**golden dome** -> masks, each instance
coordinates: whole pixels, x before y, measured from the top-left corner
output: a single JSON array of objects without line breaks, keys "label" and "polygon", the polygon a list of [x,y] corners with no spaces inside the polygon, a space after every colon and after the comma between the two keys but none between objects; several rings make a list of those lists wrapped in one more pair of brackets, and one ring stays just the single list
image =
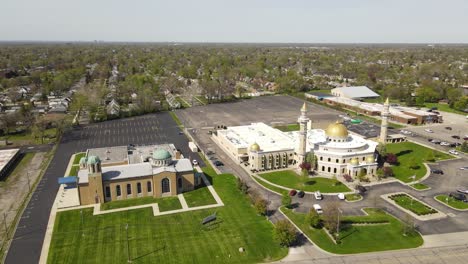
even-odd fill
[{"label": "golden dome", "polygon": [[369,163],[374,163],[375,162],[375,158],[372,156],[370,156],[366,158],[366,162]]},{"label": "golden dome", "polygon": [[348,136],[348,131],[346,127],[340,121],[336,121],[335,123],[329,125],[325,131],[327,136],[331,137],[344,138]]},{"label": "golden dome", "polygon": [[359,165],[359,162],[357,158],[352,158],[350,162],[351,165]]},{"label": "golden dome", "polygon": [[254,143],[250,146],[250,151],[256,151],[254,152],[260,151],[260,147],[256,142]]}]

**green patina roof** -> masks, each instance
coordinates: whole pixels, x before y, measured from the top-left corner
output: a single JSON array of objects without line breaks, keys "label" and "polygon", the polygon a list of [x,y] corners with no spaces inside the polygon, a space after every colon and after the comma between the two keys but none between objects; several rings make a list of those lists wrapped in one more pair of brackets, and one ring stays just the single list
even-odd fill
[{"label": "green patina roof", "polygon": [[153,159],[160,160],[164,160],[168,159],[172,157],[170,153],[167,150],[163,149],[155,149],[153,153]]},{"label": "green patina roof", "polygon": [[87,159],[87,164],[95,164],[100,162],[100,158],[97,156],[89,156]]},{"label": "green patina roof", "polygon": [[79,164],[85,164],[87,160],[85,157],[82,157],[79,162]]}]

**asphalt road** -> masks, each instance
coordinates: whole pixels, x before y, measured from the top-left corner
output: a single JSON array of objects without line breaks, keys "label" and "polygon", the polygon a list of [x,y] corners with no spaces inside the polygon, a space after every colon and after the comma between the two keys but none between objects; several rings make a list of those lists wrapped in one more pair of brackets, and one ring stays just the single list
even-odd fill
[{"label": "asphalt road", "polygon": [[160,113],[143,116],[109,121],[87,126],[67,132],[63,137],[51,162],[20,219],[19,223],[6,258],[6,264],[33,263],[38,263],[51,208],[59,187],[56,179],[63,176],[71,156],[76,152],[84,151],[89,148],[100,147],[126,145],[130,144],[141,145],[172,143],[187,157],[198,160],[203,167],[203,162],[197,153],[191,153],[188,147],[188,140],[184,135],[179,135],[179,128],[168,113]]}]

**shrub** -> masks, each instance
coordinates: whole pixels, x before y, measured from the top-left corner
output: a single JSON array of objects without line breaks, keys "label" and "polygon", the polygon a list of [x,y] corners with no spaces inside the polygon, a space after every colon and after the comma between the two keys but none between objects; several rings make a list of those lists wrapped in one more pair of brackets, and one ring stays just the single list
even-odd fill
[{"label": "shrub", "polygon": [[304,162],[300,164],[299,167],[303,170],[310,171],[311,167],[311,164],[307,162]]},{"label": "shrub", "polygon": [[239,178],[237,178],[237,187],[243,194],[247,194],[249,188],[247,184],[242,180]]},{"label": "shrub", "polygon": [[395,154],[391,153],[388,153],[385,159],[387,163],[394,165],[398,163],[398,158]]},{"label": "shrub", "polygon": [[389,177],[393,176],[393,171],[391,167],[383,167],[382,172],[383,170],[383,177]]},{"label": "shrub", "polygon": [[344,174],[343,177],[347,182],[352,182],[353,181],[352,177],[348,174]]},{"label": "shrub", "polygon": [[275,238],[279,241],[280,245],[286,247],[290,246],[296,239],[296,230],[292,224],[287,220],[279,220],[275,225],[274,234]]},{"label": "shrub", "polygon": [[257,199],[254,205],[255,208],[258,214],[262,215],[266,215],[267,211],[268,202],[264,199]]}]

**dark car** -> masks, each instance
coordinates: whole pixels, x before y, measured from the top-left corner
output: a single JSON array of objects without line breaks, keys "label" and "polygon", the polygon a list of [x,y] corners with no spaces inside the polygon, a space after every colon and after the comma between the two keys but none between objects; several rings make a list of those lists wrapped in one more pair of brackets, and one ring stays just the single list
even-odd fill
[{"label": "dark car", "polygon": [[215,166],[223,166],[224,164],[220,161],[218,160],[214,162]]},{"label": "dark car", "polygon": [[468,202],[468,200],[467,200],[465,195],[462,193],[451,193],[448,195],[456,200],[466,202]]},{"label": "dark car", "polygon": [[451,137],[455,139],[460,139],[460,136],[456,135],[452,135]]},{"label": "dark car", "polygon": [[356,190],[357,190],[361,193],[365,193],[367,190],[364,186],[360,185],[358,185],[356,186]]},{"label": "dark car", "polygon": [[214,154],[214,152],[210,150],[206,152],[206,155],[210,155]]},{"label": "dark car", "polygon": [[433,139],[429,139],[431,138],[427,139],[428,142],[432,142]]},{"label": "dark car", "polygon": [[296,195],[297,193],[297,191],[295,190],[290,190],[289,192],[289,196],[291,196],[291,197]]},{"label": "dark car", "polygon": [[468,194],[468,189],[457,189],[457,192],[464,194]]},{"label": "dark car", "polygon": [[444,173],[442,170],[438,169],[432,169],[431,172],[435,174],[438,174],[443,175]]},{"label": "dark car", "polygon": [[445,127],[445,129],[449,130],[453,130],[452,129],[451,127]]},{"label": "dark car", "polygon": [[303,198],[305,196],[305,192],[301,190],[301,191],[298,192],[297,195],[299,198]]}]

